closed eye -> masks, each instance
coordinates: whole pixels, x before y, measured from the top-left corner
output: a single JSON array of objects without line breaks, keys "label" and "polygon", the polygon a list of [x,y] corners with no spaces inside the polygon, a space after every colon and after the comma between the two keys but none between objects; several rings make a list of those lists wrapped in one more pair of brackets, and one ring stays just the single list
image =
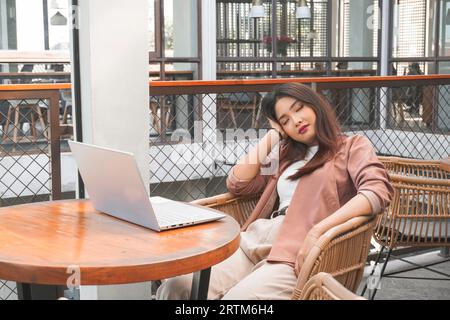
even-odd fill
[{"label": "closed eye", "polygon": [[297,104],[295,111],[296,112],[300,111],[303,107],[305,105],[298,103],[300,104]]}]

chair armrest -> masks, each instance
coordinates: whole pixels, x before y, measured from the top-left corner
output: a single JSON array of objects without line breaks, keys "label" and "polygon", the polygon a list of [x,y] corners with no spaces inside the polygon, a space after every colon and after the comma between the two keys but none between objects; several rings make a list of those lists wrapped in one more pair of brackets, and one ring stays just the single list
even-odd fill
[{"label": "chair armrest", "polygon": [[357,295],[350,291],[346,288],[328,273],[321,272],[314,276],[307,282],[300,298],[302,300],[367,300],[362,297]]},{"label": "chair armrest", "polygon": [[205,198],[204,198],[191,201],[191,203],[209,207],[222,204],[227,202],[227,201],[239,198],[240,197],[236,196],[229,192]]},{"label": "chair armrest", "polygon": [[375,218],[371,216],[359,216],[351,219],[337,226],[333,227],[321,235],[315,244],[308,253],[303,263],[298,275],[297,285],[294,291],[293,299],[298,299],[307,281],[314,275],[322,271],[327,272],[335,276],[342,276],[353,273],[357,275],[346,277],[348,281],[344,286],[353,291],[357,289],[358,284],[361,279],[369,250],[371,236],[372,236]]},{"label": "chair armrest", "polygon": [[407,176],[399,174],[390,174],[391,179],[394,186],[397,184],[407,184],[412,186],[415,185],[434,187],[450,187],[450,179],[430,178],[417,176]]},{"label": "chair armrest", "polygon": [[229,215],[235,219],[241,226],[245,223],[252,212],[256,204],[260,197],[261,193],[255,194],[249,194],[237,196],[229,192],[226,193],[206,198],[195,200],[190,203],[194,204],[199,205],[215,209]]}]

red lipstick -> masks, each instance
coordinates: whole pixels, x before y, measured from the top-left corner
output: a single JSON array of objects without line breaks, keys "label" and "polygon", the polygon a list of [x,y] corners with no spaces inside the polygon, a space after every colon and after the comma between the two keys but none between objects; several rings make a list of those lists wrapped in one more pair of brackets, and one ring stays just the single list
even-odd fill
[{"label": "red lipstick", "polygon": [[309,127],[309,125],[304,125],[300,127],[298,131],[299,134],[303,134],[307,132]]}]

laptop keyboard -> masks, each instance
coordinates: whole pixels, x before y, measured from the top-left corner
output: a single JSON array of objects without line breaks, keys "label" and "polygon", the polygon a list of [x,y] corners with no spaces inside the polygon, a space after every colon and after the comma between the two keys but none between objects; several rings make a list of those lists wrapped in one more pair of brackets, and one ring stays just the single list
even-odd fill
[{"label": "laptop keyboard", "polygon": [[213,217],[213,215],[205,214],[195,214],[197,215],[189,214],[184,214],[172,212],[165,212],[162,214],[155,213],[158,220],[158,223],[162,225],[171,225],[185,223],[209,219]]},{"label": "laptop keyboard", "polygon": [[225,216],[206,209],[196,208],[188,204],[184,204],[181,202],[177,202],[161,197],[158,196],[150,198],[158,223],[162,227],[192,224],[195,222],[202,222],[208,220],[219,219]]}]

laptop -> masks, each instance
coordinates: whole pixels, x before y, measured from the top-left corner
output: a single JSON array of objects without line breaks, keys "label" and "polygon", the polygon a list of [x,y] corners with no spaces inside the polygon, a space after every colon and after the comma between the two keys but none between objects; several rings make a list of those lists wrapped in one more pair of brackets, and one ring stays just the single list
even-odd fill
[{"label": "laptop", "polygon": [[133,154],[121,151],[73,141],[69,141],[69,145],[77,164],[80,173],[95,209],[115,217],[156,231],[166,230],[218,220],[224,218],[224,214],[212,209],[202,208],[198,206],[157,196],[149,198]]}]

